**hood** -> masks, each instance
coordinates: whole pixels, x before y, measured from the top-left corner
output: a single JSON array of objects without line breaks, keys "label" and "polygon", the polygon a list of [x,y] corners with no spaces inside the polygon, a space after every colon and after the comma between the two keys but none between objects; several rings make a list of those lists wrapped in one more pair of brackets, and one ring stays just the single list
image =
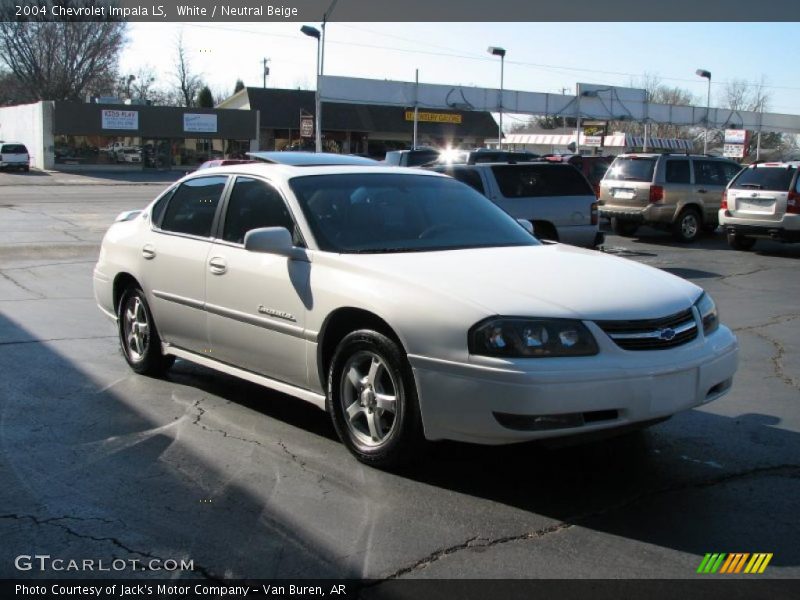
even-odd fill
[{"label": "hood", "polygon": [[702,292],[701,288],[672,274],[626,259],[561,244],[534,246],[367,255],[363,254],[337,255],[334,261],[348,263],[341,266],[351,271],[362,272],[371,279],[378,279],[441,297],[446,301],[467,304],[489,315],[557,317],[596,320],[625,320],[663,317],[689,308]]}]

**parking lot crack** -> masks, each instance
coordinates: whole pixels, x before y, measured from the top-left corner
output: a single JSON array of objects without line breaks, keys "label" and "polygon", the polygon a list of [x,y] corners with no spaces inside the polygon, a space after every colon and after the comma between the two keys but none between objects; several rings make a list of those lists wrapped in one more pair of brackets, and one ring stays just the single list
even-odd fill
[{"label": "parking lot crack", "polygon": [[[85,534],[78,532],[61,522],[65,520],[90,521],[97,521],[105,523],[123,522],[119,520],[110,520],[98,518],[86,518],[66,516],[41,519],[33,515],[11,514],[0,515],[0,520],[12,520],[29,521],[38,526],[55,526],[70,535],[78,538],[95,542],[107,542],[129,554],[136,555],[152,560],[158,560],[162,566],[167,559],[147,551],[134,549],[113,536],[102,537]],[[208,579],[216,580],[220,578],[212,575],[209,569],[193,564],[193,571]]]},{"label": "parking lot crack", "polygon": [[206,412],[206,410],[200,406],[204,399],[200,399],[195,402],[193,406],[197,411],[197,414],[191,424],[197,426],[206,431],[222,435],[223,437],[259,446],[264,448],[264,444],[257,440],[237,436],[233,435],[222,429],[208,427],[201,421]]},{"label": "parking lot crack", "polygon": [[27,287],[9,275],[3,270],[0,270],[0,277],[6,280],[19,289],[26,293],[34,295],[37,298],[42,299],[46,297],[39,292],[37,292]]},{"label": "parking lot crack", "polygon": [[[290,457],[292,461],[298,464],[302,470],[306,470],[305,465],[307,464],[296,456],[297,455],[290,451],[284,442],[278,439],[277,443],[283,451],[286,454]],[[318,480],[318,483],[322,484],[321,483],[325,476]]]},{"label": "parking lot crack", "polygon": [[770,358],[774,375],[778,379],[795,390],[800,391],[800,381],[788,374],[783,361],[786,354],[786,350],[783,344],[779,341],[769,336],[762,332],[756,331],[751,331],[754,335],[770,343],[774,347],[775,352]]}]

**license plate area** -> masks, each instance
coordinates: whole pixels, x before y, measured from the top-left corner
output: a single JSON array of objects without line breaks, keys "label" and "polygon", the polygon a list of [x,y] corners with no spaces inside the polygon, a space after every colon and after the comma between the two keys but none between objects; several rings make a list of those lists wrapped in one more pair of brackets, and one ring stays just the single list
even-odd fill
[{"label": "license plate area", "polygon": [[615,199],[632,200],[635,196],[635,190],[628,188],[612,188],[612,195]]}]

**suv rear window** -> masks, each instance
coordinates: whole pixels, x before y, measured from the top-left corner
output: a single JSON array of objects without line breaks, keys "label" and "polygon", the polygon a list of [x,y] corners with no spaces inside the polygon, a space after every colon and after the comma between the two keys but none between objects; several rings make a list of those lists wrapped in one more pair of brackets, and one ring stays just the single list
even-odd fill
[{"label": "suv rear window", "polygon": [[526,165],[499,165],[491,167],[503,196],[507,198],[537,197],[550,196],[577,196],[590,195],[594,196],[594,192],[585,177],[571,165],[549,164],[530,164]]},{"label": "suv rear window", "polygon": [[609,169],[606,173],[604,179],[609,180],[619,180],[648,182],[652,181],[654,171],[656,164],[656,158],[652,157],[643,158],[635,157],[618,157],[614,161]]},{"label": "suv rear window", "polygon": [[735,189],[757,189],[773,191],[788,191],[790,187],[792,179],[796,171],[795,167],[755,167],[743,170],[733,183],[731,187]]},{"label": "suv rear window", "polygon": [[10,154],[27,154],[27,149],[24,145],[20,144],[3,144],[0,148],[0,152]]}]

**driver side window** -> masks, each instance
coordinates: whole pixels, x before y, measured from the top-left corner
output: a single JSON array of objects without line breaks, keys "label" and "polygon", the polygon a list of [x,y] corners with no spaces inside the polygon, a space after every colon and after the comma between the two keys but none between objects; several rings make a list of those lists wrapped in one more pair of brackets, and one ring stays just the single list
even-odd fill
[{"label": "driver side window", "polygon": [[292,233],[294,245],[304,246],[298,230],[281,195],[270,185],[263,181],[252,178],[239,176],[236,180],[229,199],[223,229],[223,240],[232,243],[243,244],[246,233],[253,229],[268,227],[284,227]]}]

